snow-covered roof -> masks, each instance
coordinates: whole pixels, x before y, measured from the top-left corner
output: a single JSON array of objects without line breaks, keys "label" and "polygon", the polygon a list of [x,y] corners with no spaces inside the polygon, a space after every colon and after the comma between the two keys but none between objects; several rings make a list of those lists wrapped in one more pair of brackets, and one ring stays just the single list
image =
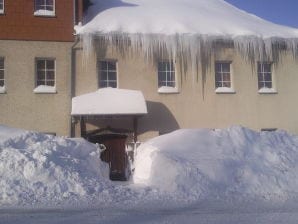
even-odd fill
[{"label": "snow-covered roof", "polygon": [[145,34],[164,34],[168,35],[175,34],[191,34],[234,37],[243,36],[256,36],[260,38],[280,37],[283,38],[298,38],[298,29],[288,27],[275,24],[241,10],[222,0],[107,0],[93,0],[93,4],[89,9],[86,18],[87,23],[81,27],[77,27],[78,34],[93,34],[97,33],[101,34],[112,33]]},{"label": "snow-covered roof", "polygon": [[140,115],[147,114],[147,108],[145,100],[143,95],[141,91],[131,90],[112,88],[103,88],[94,92],[78,96],[72,99],[72,110],[71,115],[75,116],[76,115]]}]

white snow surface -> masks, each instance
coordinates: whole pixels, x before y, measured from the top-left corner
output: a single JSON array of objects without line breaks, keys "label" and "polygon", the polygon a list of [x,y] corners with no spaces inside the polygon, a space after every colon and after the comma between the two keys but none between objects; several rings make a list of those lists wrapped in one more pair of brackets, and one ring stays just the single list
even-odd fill
[{"label": "white snow surface", "polygon": [[57,137],[34,132],[11,128],[0,125],[0,207],[22,205],[27,205],[42,204],[47,205],[59,203],[69,200],[75,201],[77,199],[83,200],[95,192],[99,192],[106,188],[110,184],[108,178],[108,171],[106,165],[100,161],[99,152],[94,144],[89,143],[82,139],[69,139],[61,137]]},{"label": "white snow surface", "polygon": [[208,129],[189,129],[179,130],[172,133],[157,137],[145,143],[138,148],[135,160],[135,164],[134,183],[143,184],[147,186],[156,187],[166,192],[170,192],[181,198],[187,198],[187,200],[208,200],[212,199],[229,200],[249,200],[253,199],[286,201],[298,197],[298,136],[294,136],[284,131],[268,132],[258,132],[238,126],[234,126],[229,128],[212,130]]},{"label": "white snow surface", "polygon": [[256,132],[249,129],[237,126],[219,130],[199,129],[187,130],[179,130],[172,133],[155,138],[141,145],[136,152],[133,180],[128,182],[113,182],[108,179],[108,166],[100,160],[98,147],[82,139],[72,139],[47,135],[35,132],[11,128],[0,125],[0,209],[14,207],[29,207],[44,208],[62,206],[66,206],[82,208],[86,206],[115,207],[124,206],[125,208],[149,204],[151,208],[157,206],[174,206],[186,204],[219,201],[225,204],[230,201],[239,203],[259,200],[267,202],[284,202],[288,200],[296,200],[298,195],[298,137],[284,131],[268,132]]},{"label": "white snow surface", "polygon": [[130,90],[114,88],[103,88],[94,92],[75,97],[72,100],[72,115],[132,115],[136,114],[138,115],[147,114],[147,109],[146,102],[143,95],[141,91],[134,90]]},{"label": "white snow surface", "polygon": [[80,34],[89,33],[111,33],[116,32],[134,34],[163,34],[167,35],[180,34],[188,34],[237,37],[238,36],[255,36],[263,38],[276,37],[280,37],[289,38],[298,37],[298,29],[291,28],[275,24],[241,10],[222,0],[129,0],[93,0],[93,4],[88,11],[86,19],[87,23],[76,31]]},{"label": "white snow surface", "polygon": [[57,91],[56,92],[56,87],[54,86],[40,85],[36,87],[33,91],[35,93],[56,93]]}]

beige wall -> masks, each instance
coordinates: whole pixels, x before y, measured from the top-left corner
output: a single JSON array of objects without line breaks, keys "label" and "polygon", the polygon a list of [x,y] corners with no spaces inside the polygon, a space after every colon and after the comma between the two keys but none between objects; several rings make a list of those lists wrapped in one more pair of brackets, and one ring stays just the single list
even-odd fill
[{"label": "beige wall", "polygon": [[[8,93],[0,94],[0,124],[44,132],[53,132],[59,135],[69,135],[70,105],[71,101],[69,92],[70,86],[71,60],[71,49],[72,43],[62,42],[45,42],[23,41],[10,41],[0,40],[0,56],[5,57],[5,85]],[[35,86],[35,57],[47,57],[56,59],[56,85],[57,93],[53,94],[41,94],[33,93]]]},{"label": "beige wall", "polygon": [[[146,100],[149,114],[140,119],[139,128],[142,140],[152,136],[172,131],[178,128],[223,128],[232,125],[242,125],[257,130],[264,128],[272,128],[285,129],[293,133],[298,134],[298,104],[297,100],[298,92],[298,62],[293,59],[290,55],[284,57],[278,67],[273,69],[273,74],[275,81],[277,94],[262,94],[258,93],[257,68],[253,71],[251,65],[238,55],[231,49],[224,52],[218,53],[212,60],[212,65],[208,73],[205,85],[202,84],[200,70],[199,73],[199,80],[196,82],[196,76],[188,72],[185,76],[177,74],[177,78],[179,82],[179,93],[166,94],[157,92],[157,69],[155,65],[145,61],[143,55],[137,55],[125,58],[110,50],[102,50],[98,56],[92,54],[86,62],[82,58],[82,51],[78,49],[77,54],[78,63],[77,66],[76,95],[94,91],[98,88],[97,83],[96,58],[118,59],[118,88],[142,90]],[[236,94],[215,93],[214,66],[214,60],[232,60],[232,80]]]}]

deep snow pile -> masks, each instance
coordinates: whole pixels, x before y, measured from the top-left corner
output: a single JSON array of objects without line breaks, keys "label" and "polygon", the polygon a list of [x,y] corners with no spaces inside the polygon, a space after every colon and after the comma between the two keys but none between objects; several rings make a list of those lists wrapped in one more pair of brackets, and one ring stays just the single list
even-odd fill
[{"label": "deep snow pile", "polygon": [[111,185],[108,179],[108,171],[106,165],[99,159],[99,152],[95,145],[88,142],[82,139],[70,139],[17,129],[10,128],[0,125],[0,206],[19,205],[32,205],[38,203],[45,204],[50,203],[54,204],[69,200],[83,199],[98,192],[101,192]]},{"label": "deep snow pile", "polygon": [[175,195],[180,198],[192,200],[204,199],[209,200],[215,199],[223,200],[227,199],[248,200],[254,199],[277,200],[282,200],[292,199],[298,196],[298,136],[294,136],[284,131],[268,132],[256,132],[246,128],[235,126],[227,129],[217,130],[202,129],[184,130],[179,130],[169,134],[155,138],[144,144],[138,148],[135,160],[135,165],[134,182],[157,188]]}]

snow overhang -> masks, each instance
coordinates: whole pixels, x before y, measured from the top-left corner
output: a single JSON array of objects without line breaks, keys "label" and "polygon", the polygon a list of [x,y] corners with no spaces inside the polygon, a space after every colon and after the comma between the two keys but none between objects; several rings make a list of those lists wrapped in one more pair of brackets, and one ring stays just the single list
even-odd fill
[{"label": "snow overhang", "polygon": [[131,90],[112,88],[103,88],[94,92],[78,96],[72,99],[72,108],[71,115],[74,116],[126,116],[130,115],[135,116],[143,115],[147,114],[147,108],[145,99],[141,91]]}]

